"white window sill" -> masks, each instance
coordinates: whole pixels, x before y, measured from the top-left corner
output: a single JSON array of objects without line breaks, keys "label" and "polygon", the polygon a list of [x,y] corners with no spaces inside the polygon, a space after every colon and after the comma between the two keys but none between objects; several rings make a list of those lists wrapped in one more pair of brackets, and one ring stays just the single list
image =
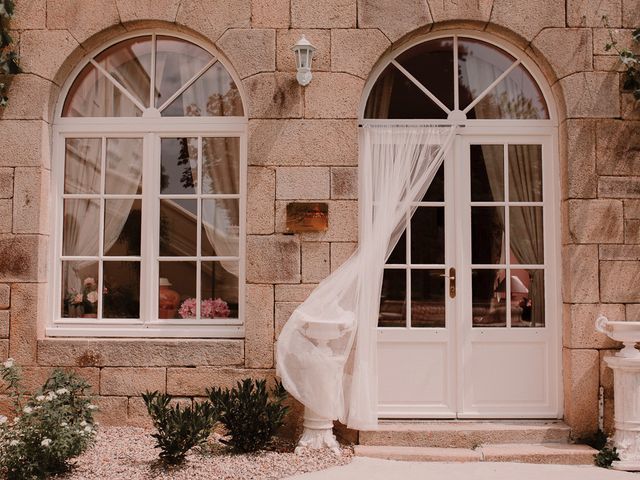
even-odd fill
[{"label": "white window sill", "polygon": [[87,337],[96,338],[100,337],[111,338],[233,338],[244,338],[244,325],[165,325],[150,324],[144,325],[123,325],[98,327],[94,325],[60,325],[49,326],[46,330],[46,337]]}]

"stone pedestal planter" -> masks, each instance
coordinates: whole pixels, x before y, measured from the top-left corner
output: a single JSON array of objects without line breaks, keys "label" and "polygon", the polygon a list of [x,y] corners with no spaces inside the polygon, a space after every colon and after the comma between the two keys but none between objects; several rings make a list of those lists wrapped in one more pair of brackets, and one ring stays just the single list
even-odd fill
[{"label": "stone pedestal planter", "polygon": [[612,357],[608,357],[604,360],[614,373],[615,421],[614,443],[621,459],[612,463],[612,467],[617,470],[634,471],[640,471],[640,352],[634,346],[635,342],[640,341],[640,322],[610,322],[605,316],[600,316],[596,322],[596,329],[616,340],[624,342],[625,348]]},{"label": "stone pedestal planter", "polygon": [[304,430],[296,448],[296,453],[300,453],[303,449],[308,448],[314,449],[329,448],[336,454],[340,454],[340,447],[333,432],[333,421],[322,417],[305,407],[303,427],[304,425]]}]

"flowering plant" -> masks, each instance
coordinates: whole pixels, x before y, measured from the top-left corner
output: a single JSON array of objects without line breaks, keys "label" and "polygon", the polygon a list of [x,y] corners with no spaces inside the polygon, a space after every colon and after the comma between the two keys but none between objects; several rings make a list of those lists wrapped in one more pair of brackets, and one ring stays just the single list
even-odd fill
[{"label": "flowering plant", "polygon": [[79,455],[94,441],[96,424],[93,420],[93,411],[97,408],[86,395],[90,385],[74,374],[56,370],[36,393],[30,396],[21,387],[21,371],[11,358],[0,365],[0,376],[7,386],[7,390],[13,401],[15,416],[12,422],[6,416],[0,416],[0,476],[9,480],[41,479],[67,471],[70,467],[70,460]]},{"label": "flowering plant", "polygon": [[[231,314],[227,302],[219,298],[214,299],[210,298],[208,299],[202,300],[201,304],[200,313],[200,318],[227,318]],[[195,298],[188,298],[182,302],[178,312],[182,318],[196,318],[196,307],[197,303]]]},{"label": "flowering plant", "polygon": [[[83,286],[81,292],[74,288],[73,288],[68,291],[65,299],[68,305],[77,307],[78,306],[83,306],[86,312],[95,312],[98,299],[98,286],[96,280],[92,277],[86,277],[83,282]],[[107,293],[106,287],[104,293]]]}]

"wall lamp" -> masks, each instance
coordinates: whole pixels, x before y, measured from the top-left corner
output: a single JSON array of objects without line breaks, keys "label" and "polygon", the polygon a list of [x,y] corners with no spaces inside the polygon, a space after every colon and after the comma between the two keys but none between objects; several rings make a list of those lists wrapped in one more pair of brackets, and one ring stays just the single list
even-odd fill
[{"label": "wall lamp", "polygon": [[310,82],[312,78],[311,67],[314,54],[316,48],[308,41],[303,34],[296,44],[292,48],[295,56],[297,69],[297,76],[296,76],[298,83],[302,86],[307,86]]}]

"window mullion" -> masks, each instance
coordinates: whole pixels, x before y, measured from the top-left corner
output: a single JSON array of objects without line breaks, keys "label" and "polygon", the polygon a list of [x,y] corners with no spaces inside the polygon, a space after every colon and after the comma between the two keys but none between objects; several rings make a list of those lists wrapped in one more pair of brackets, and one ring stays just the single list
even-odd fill
[{"label": "window mullion", "polygon": [[203,139],[199,135],[197,142],[197,172],[196,187],[195,191],[197,200],[197,211],[196,234],[196,319],[201,319],[201,264],[200,257],[202,250],[202,234],[202,201],[199,195],[203,192],[202,185],[202,162],[203,156],[202,151]]},{"label": "window mullion", "polygon": [[101,319],[103,315],[103,288],[104,284],[103,277],[104,268],[103,264],[104,254],[104,236],[106,216],[106,205],[104,197],[106,181],[106,151],[107,141],[106,137],[102,137],[101,142],[101,161],[100,184],[100,191],[101,195],[100,199],[99,226],[98,253],[99,257],[98,264],[98,274],[97,285],[98,291],[97,318]]},{"label": "window mullion", "polygon": [[154,275],[156,255],[153,239],[159,230],[157,218],[156,203],[157,195],[155,181],[155,161],[157,137],[152,134],[146,134],[144,138],[143,159],[143,176],[142,181],[143,193],[142,198],[141,269],[140,289],[141,319],[144,325],[154,319],[154,311],[153,294],[156,290],[155,285],[157,275]]}]

